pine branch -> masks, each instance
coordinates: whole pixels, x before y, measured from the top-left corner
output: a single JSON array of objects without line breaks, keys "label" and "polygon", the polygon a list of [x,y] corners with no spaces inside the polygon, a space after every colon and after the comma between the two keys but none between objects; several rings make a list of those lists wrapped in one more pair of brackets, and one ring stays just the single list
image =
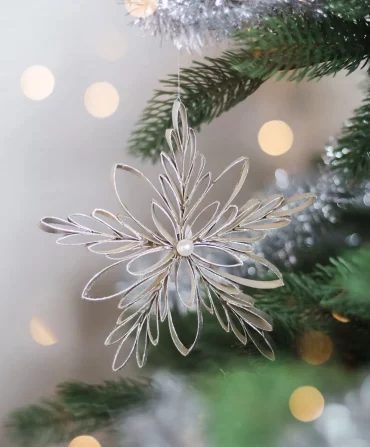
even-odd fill
[{"label": "pine branch", "polygon": [[[262,84],[259,79],[252,79],[239,73],[232,67],[241,61],[239,53],[226,52],[219,58],[206,58],[207,63],[194,62],[192,67],[181,69],[180,77],[181,81],[181,98],[187,108],[189,123],[194,128],[199,129],[201,124],[210,122],[251,95]],[[162,150],[167,150],[165,139],[165,130],[171,127],[171,113],[173,102],[177,93],[177,75],[170,75],[169,79],[160,81],[164,85],[164,89],[155,91],[154,97],[150,100],[139,121],[129,141],[129,151],[135,155],[156,160]]]},{"label": "pine branch", "polygon": [[[278,358],[292,356],[292,347],[297,336],[308,330],[320,330],[329,334],[337,347],[336,355],[347,364],[354,361],[366,364],[370,363],[370,351],[363,348],[363,341],[370,338],[370,301],[368,294],[370,283],[368,268],[370,257],[370,250],[359,250],[348,254],[344,259],[332,260],[329,266],[318,266],[313,274],[284,274],[285,287],[269,290],[261,290],[259,294],[253,293],[258,307],[269,313],[274,320],[273,338],[276,345]],[[68,441],[75,436],[92,432],[109,427],[123,414],[147,399],[152,395],[152,388],[150,384],[121,379],[116,382],[106,382],[101,385],[89,385],[78,382],[67,383],[57,386],[57,396],[52,400],[44,400],[38,405],[34,405],[17,410],[9,416],[7,426],[10,439],[18,445],[29,446]],[[245,346],[238,342],[232,334],[225,333],[214,316],[204,313],[205,320],[202,336],[189,357],[181,357],[173,346],[167,325],[161,327],[161,341],[149,357],[150,364],[185,371],[218,370],[231,361],[238,359],[245,365],[260,362],[266,363],[250,342]],[[173,317],[178,332],[184,342],[194,326],[194,313],[183,315],[174,313]],[[332,315],[333,311],[342,313],[351,318],[351,322],[345,325],[334,319]]]},{"label": "pine branch", "polygon": [[334,14],[347,20],[362,19],[370,14],[370,0],[332,0],[327,2],[323,6],[323,11]]},{"label": "pine branch", "polygon": [[[369,290],[370,286],[370,278],[364,274],[364,269],[368,269],[370,258],[370,251],[356,258],[331,260],[330,264],[326,266],[318,265],[312,274],[293,274],[289,273],[284,275],[284,287],[268,290],[261,290],[257,295],[255,289],[246,291],[257,299],[256,306],[270,315],[274,322],[274,330],[272,334],[278,357],[284,354],[292,356],[292,344],[298,336],[309,330],[319,330],[332,335],[334,339],[346,341],[351,332],[351,343],[343,345],[338,355],[344,359],[348,356],[348,352],[359,349],[365,336],[370,337],[370,299],[360,301],[354,297],[352,290],[361,278],[366,278],[367,282],[363,288]],[[181,370],[191,370],[218,369],[229,362],[240,358],[245,365],[265,361],[250,342],[245,346],[238,342],[233,334],[224,333],[215,316],[204,313],[204,323],[201,337],[190,356],[183,358],[178,356],[165,324],[161,330],[161,342],[149,357],[151,365]],[[191,335],[194,324],[194,314],[175,315],[174,322],[178,332],[186,340]],[[344,326],[333,318],[332,311],[350,317],[351,323]],[[370,363],[370,351],[362,361]],[[338,324],[342,332],[338,333]],[[354,276],[354,271],[359,274]]]},{"label": "pine branch", "polygon": [[100,385],[91,385],[80,382],[68,382],[60,384],[57,388],[57,396],[53,399],[43,399],[40,404],[19,409],[10,414],[6,426],[9,439],[17,445],[26,446],[39,446],[53,443],[66,442],[79,435],[93,432],[112,425],[118,417],[148,398],[150,390],[149,384],[125,379],[121,379],[117,381],[107,381]]},{"label": "pine branch", "polygon": [[369,178],[370,172],[370,88],[365,98],[361,107],[355,110],[354,116],[343,130],[342,135],[333,146],[328,147],[327,150],[331,160],[331,166],[334,172],[344,174],[345,178],[354,183],[359,183],[364,180]]},{"label": "pine branch", "polygon": [[277,80],[285,77],[290,81],[301,81],[305,78],[310,80],[319,79],[324,76],[333,75],[342,70],[351,73],[361,66],[365,66],[368,62],[370,55],[370,24],[366,19],[348,20],[329,14],[325,19],[319,20],[317,18],[300,15],[283,15],[269,18],[255,28],[246,28],[236,33],[236,37],[244,47],[243,61],[234,67],[242,73],[254,78],[268,79],[278,73]]}]

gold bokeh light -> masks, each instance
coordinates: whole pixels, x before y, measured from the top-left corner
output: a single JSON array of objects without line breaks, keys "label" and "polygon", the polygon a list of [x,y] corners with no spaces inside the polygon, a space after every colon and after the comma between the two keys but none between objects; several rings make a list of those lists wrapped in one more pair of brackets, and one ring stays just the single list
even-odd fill
[{"label": "gold bokeh light", "polygon": [[39,65],[35,65],[27,68],[23,73],[21,77],[20,84],[21,89],[24,95],[30,99],[37,101],[42,100],[46,98],[53,92],[55,84],[53,73],[47,67]]},{"label": "gold bokeh light", "polygon": [[333,312],[332,315],[336,320],[342,323],[346,323],[350,322],[350,319],[347,317],[335,312]]},{"label": "gold bokeh light", "polygon": [[84,100],[85,106],[88,112],[93,116],[97,118],[105,118],[110,116],[115,113],[118,107],[119,103],[119,95],[117,91],[113,85],[107,82],[96,82],[89,86],[85,93]]},{"label": "gold bokeh light", "polygon": [[30,322],[30,332],[33,339],[39,344],[43,346],[49,346],[54,344],[58,341],[56,336],[46,324],[43,320],[38,317],[33,317]]},{"label": "gold bokeh light", "polygon": [[320,331],[307,331],[302,336],[299,341],[299,353],[302,359],[308,363],[314,365],[319,365],[324,363],[328,361],[332,355],[333,349],[333,345],[332,341],[330,337],[324,333]]},{"label": "gold bokeh light", "polygon": [[303,386],[296,389],[292,394],[289,400],[289,407],[292,414],[296,419],[302,422],[310,422],[320,417],[324,409],[325,402],[324,398],[318,389],[312,386]]},{"label": "gold bokeh light", "polygon": [[125,0],[126,8],[129,14],[135,17],[140,18],[144,18],[148,17],[153,14],[156,10],[158,6],[158,0]]},{"label": "gold bokeh light", "polygon": [[274,156],[281,155],[285,153],[292,147],[293,141],[293,134],[292,130],[288,124],[283,121],[274,120],[265,123],[260,129],[258,133],[258,142],[262,150],[269,155]]},{"label": "gold bokeh light", "polygon": [[79,436],[75,438],[70,442],[69,447],[101,447],[101,445],[94,437],[86,435],[82,435],[84,436]]}]

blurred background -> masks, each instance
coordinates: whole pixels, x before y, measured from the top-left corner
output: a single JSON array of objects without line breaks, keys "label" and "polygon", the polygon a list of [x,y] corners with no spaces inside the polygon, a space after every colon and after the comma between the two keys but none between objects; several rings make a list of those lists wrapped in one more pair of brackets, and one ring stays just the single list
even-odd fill
[{"label": "blurred background", "polygon": [[[171,44],[149,36],[142,36],[140,30],[130,26],[132,19],[123,4],[113,0],[64,0],[4,2],[0,21],[1,49],[1,172],[0,179],[3,246],[1,253],[1,342],[2,362],[0,384],[3,391],[0,406],[2,417],[14,408],[34,402],[41,396],[52,394],[57,383],[72,379],[94,382],[117,377],[110,369],[114,350],[102,345],[116,318],[116,302],[93,303],[80,300],[82,288],[90,277],[104,265],[99,258],[88,255],[84,248],[55,246],[54,241],[36,228],[39,219],[45,215],[64,216],[74,212],[89,213],[96,207],[119,211],[109,180],[110,167],[116,162],[128,163],[153,176],[160,171],[160,166],[138,160],[127,154],[125,147],[134,125],[160,79],[177,70],[178,51]],[[313,83],[268,82],[247,100],[203,129],[197,136],[199,150],[205,154],[210,170],[216,173],[235,158],[246,154],[252,162],[247,184],[251,192],[262,190],[273,181],[277,168],[292,172],[304,171],[312,159],[322,152],[328,137],[339,132],[341,125],[359,104],[363,94],[362,75],[359,71],[348,78],[343,75]],[[124,195],[133,210],[140,207],[141,191],[128,185]],[[180,65],[186,66],[199,56],[180,52]],[[204,51],[202,55],[217,55],[225,48],[225,44]],[[281,149],[282,155],[271,154],[271,139]],[[119,374],[137,376],[134,364]],[[0,442],[3,447],[10,446],[3,437]],[[277,119],[285,123],[266,124]]]}]

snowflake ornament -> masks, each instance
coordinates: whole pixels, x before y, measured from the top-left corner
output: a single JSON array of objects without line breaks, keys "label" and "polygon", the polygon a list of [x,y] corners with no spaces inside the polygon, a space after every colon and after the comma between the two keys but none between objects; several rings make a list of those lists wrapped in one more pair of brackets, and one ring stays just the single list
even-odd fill
[{"label": "snowflake ornament", "polygon": [[[124,366],[135,351],[138,367],[145,365],[149,343],[158,345],[160,324],[167,320],[174,345],[182,355],[187,356],[194,347],[200,334],[203,308],[215,316],[224,330],[233,333],[244,345],[250,340],[262,354],[273,360],[274,354],[265,332],[273,330],[269,316],[254,306],[255,300],[243,292],[241,287],[268,289],[283,286],[282,275],[274,265],[253,253],[252,243],[262,239],[268,230],[279,228],[289,224],[291,215],[301,211],[313,203],[316,197],[309,192],[285,200],[281,194],[274,195],[263,201],[252,199],[239,208],[233,202],[246,180],[249,164],[247,157],[238,158],[213,180],[210,172],[205,172],[205,157],[196,150],[195,133],[188,125],[186,110],[181,101],[176,100],[172,110],[173,129],[166,130],[166,138],[170,151],[160,155],[164,173],[159,176],[159,189],[136,168],[121,164],[115,165],[112,171],[113,188],[123,211],[123,215],[115,215],[102,209],[95,209],[90,216],[75,213],[67,218],[45,217],[40,222],[41,230],[62,235],[56,243],[67,245],[85,245],[92,252],[116,261],[96,274],[88,283],[82,293],[82,298],[89,300],[120,298],[119,307],[122,311],[113,330],[106,340],[105,345],[118,344],[112,368],[117,371]],[[134,216],[120,198],[116,179],[125,172],[133,174],[149,184],[155,196],[151,203],[151,214],[154,226],[151,230]],[[173,322],[170,283],[175,285],[177,305],[182,304],[196,313],[196,331],[194,341],[188,347],[182,342]],[[135,279],[133,284],[107,297],[91,292],[102,285],[107,272],[122,267]],[[214,201],[204,207],[203,203],[216,183],[221,182],[228,171],[237,171],[238,179],[230,195],[224,202]],[[241,277],[232,272],[247,258],[263,265],[277,277],[272,280],[258,280]],[[185,293],[180,284],[185,281],[188,285]],[[129,353],[121,347],[130,342]],[[199,222],[207,222],[199,228]]]}]

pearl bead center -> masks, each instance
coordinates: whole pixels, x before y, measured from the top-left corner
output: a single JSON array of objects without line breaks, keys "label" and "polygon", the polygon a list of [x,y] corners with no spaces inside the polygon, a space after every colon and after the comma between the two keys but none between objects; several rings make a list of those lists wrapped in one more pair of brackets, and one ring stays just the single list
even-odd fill
[{"label": "pearl bead center", "polygon": [[181,256],[189,256],[193,253],[194,247],[194,245],[192,241],[188,239],[183,239],[177,243],[176,249],[178,254]]}]

